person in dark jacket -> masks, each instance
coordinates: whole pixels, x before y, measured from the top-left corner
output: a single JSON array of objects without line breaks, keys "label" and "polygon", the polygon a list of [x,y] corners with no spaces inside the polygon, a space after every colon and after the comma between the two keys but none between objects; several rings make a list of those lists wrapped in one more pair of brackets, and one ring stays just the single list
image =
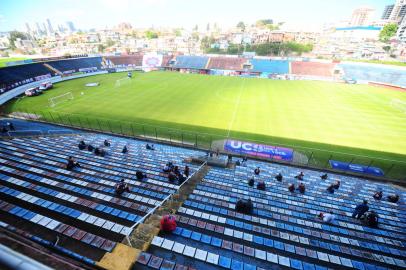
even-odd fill
[{"label": "person in dark jacket", "polygon": [[354,218],[360,219],[369,209],[368,203],[365,199],[362,204],[360,204],[355,208],[353,213],[352,216]]},{"label": "person in dark jacket", "polygon": [[136,176],[137,180],[141,181],[142,180],[148,177],[147,176],[147,175],[142,172],[143,171],[137,170],[136,172]]},{"label": "person in dark jacket", "polygon": [[78,146],[79,149],[82,150],[86,149],[86,145],[84,141],[83,140],[81,141],[80,142]]},{"label": "person in dark jacket", "polygon": [[66,167],[67,170],[72,170],[76,167],[80,167],[80,164],[74,160],[72,156],[71,155],[68,159]]},{"label": "person in dark jacket", "polygon": [[377,200],[381,200],[383,196],[383,192],[381,191],[377,191],[373,196],[374,199]]},{"label": "person in dark jacket", "polygon": [[178,178],[176,174],[172,171],[170,171],[168,175],[168,178],[169,182],[173,183],[174,182],[178,180]]},{"label": "person in dark jacket", "polygon": [[328,192],[333,194],[335,191],[334,184],[331,184],[327,189]]},{"label": "person in dark jacket", "polygon": [[87,147],[87,148],[89,152],[93,152],[94,148],[90,143]]},{"label": "person in dark jacket", "polygon": [[394,195],[389,195],[387,198],[389,202],[396,203],[398,202],[400,197],[398,196],[400,195],[395,194],[397,195],[392,194]]},{"label": "person in dark jacket", "polygon": [[298,186],[298,189],[300,193],[304,194],[305,192],[305,187],[304,183],[300,183]]},{"label": "person in dark jacket", "polygon": [[255,176],[256,175],[259,175],[260,173],[260,167],[257,167],[254,171]]},{"label": "person in dark jacket", "polygon": [[259,183],[258,181],[257,188],[259,190],[263,190],[263,192],[266,188],[266,185],[264,181],[260,181]]},{"label": "person in dark jacket", "polygon": [[334,187],[334,189],[338,189],[340,186],[340,181],[337,180],[335,184],[333,185]]},{"label": "person in dark jacket", "polygon": [[129,192],[130,190],[128,184],[124,182],[124,179],[121,179],[120,182],[115,185],[115,192],[119,195],[120,195],[126,191]]},{"label": "person in dark jacket", "polygon": [[288,186],[288,190],[293,193],[295,190],[295,186],[293,183]]},{"label": "person in dark jacket", "polygon": [[276,180],[280,182],[283,180],[283,177],[281,173],[278,173],[275,177]]},{"label": "person in dark jacket", "polygon": [[109,147],[111,145],[109,141],[107,140],[108,139],[104,140],[104,146]]},{"label": "person in dark jacket", "polygon": [[128,154],[128,149],[126,145],[125,145],[122,150],[122,153],[126,154],[127,152]]},{"label": "person in dark jacket", "polygon": [[328,178],[328,177],[327,173],[324,174],[319,177],[323,180],[327,180]]},{"label": "person in dark jacket", "polygon": [[304,174],[305,173],[301,172],[299,174],[294,177],[299,180],[303,180]]},{"label": "person in dark jacket", "polygon": [[252,187],[252,185],[253,187],[255,182],[254,178],[250,178],[248,182],[248,185]]},{"label": "person in dark jacket", "polygon": [[184,171],[184,173],[183,173],[187,179],[188,176],[189,177],[190,172],[190,168],[186,165]]},{"label": "person in dark jacket", "polygon": [[373,211],[369,212],[366,216],[366,218],[365,220],[368,226],[377,228],[378,226],[379,217],[378,214]]},{"label": "person in dark jacket", "polygon": [[235,209],[237,212],[247,214],[251,214],[253,211],[253,204],[251,200],[251,199],[246,200],[244,199],[240,199],[236,204]]}]

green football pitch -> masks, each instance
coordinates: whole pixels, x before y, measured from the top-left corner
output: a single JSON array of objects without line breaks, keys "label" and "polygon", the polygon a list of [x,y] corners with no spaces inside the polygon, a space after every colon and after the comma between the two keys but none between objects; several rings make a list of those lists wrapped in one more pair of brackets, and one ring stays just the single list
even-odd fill
[{"label": "green football pitch", "polygon": [[[6,105],[7,112],[27,111],[37,114],[50,121],[64,121],[84,126],[89,125],[94,128],[109,129],[117,128],[119,133],[151,133],[160,136],[166,131],[173,138],[195,141],[195,139],[219,140],[227,137],[288,146],[304,153],[319,165],[332,158],[381,167],[385,170],[403,170],[406,163],[406,92],[365,85],[354,85],[313,81],[288,81],[200,75],[165,72],[152,72],[148,73],[134,73],[132,79],[128,79],[125,72],[94,76],[57,83],[53,89],[40,96],[15,100]],[[75,99],[67,100],[50,107],[49,98],[61,95],[70,91]],[[85,83],[100,82],[98,87],[86,87]]]}]

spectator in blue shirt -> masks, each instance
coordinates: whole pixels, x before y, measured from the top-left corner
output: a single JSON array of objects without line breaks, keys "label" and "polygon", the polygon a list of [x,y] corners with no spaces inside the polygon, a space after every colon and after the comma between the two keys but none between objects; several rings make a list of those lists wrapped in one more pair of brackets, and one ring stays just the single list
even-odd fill
[{"label": "spectator in blue shirt", "polygon": [[369,210],[369,206],[366,204],[368,204],[367,200],[364,200],[362,204],[358,205],[355,209],[352,215],[353,218],[355,218],[359,219]]}]

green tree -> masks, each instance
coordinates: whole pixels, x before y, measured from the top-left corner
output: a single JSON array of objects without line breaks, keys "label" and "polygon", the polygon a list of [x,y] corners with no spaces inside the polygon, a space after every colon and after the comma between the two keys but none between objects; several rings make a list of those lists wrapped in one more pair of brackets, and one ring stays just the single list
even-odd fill
[{"label": "green tree", "polygon": [[244,32],[246,28],[245,24],[243,24],[245,23],[241,21],[237,24],[237,28],[241,29],[242,32]]},{"label": "green tree", "polygon": [[145,32],[145,36],[149,39],[156,39],[158,38],[158,34],[157,33],[150,30],[149,30]]},{"label": "green tree", "polygon": [[106,47],[102,44],[99,44],[98,47],[98,52],[100,53],[104,52],[105,48]]},{"label": "green tree", "polygon": [[17,31],[11,31],[10,34],[9,38],[10,48],[14,50],[15,48],[16,50],[15,42],[17,38],[23,39],[21,40],[27,39],[27,37],[24,33]]},{"label": "green tree", "polygon": [[180,37],[181,35],[181,29],[175,29],[174,32],[175,36]]},{"label": "green tree", "polygon": [[382,47],[384,51],[385,50],[387,53],[391,50],[391,46],[387,45],[386,45]]},{"label": "green tree", "polygon": [[110,47],[116,44],[115,43],[111,38],[108,38],[106,42],[106,47]]},{"label": "green tree", "polygon": [[384,26],[379,35],[379,39],[383,42],[388,42],[396,33],[398,29],[398,28],[397,24],[393,23],[392,23]]},{"label": "green tree", "polygon": [[272,25],[273,24],[273,20],[271,19],[261,19],[263,20],[259,20],[256,22],[256,26],[258,27],[262,27],[270,24]]}]

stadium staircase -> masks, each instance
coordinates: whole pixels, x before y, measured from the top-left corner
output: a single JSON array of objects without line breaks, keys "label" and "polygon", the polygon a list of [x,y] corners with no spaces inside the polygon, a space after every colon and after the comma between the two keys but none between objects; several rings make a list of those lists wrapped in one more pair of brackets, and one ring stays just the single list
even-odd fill
[{"label": "stadium staircase", "polygon": [[47,63],[43,63],[43,65],[55,74],[62,75],[63,73],[54,67]]}]

